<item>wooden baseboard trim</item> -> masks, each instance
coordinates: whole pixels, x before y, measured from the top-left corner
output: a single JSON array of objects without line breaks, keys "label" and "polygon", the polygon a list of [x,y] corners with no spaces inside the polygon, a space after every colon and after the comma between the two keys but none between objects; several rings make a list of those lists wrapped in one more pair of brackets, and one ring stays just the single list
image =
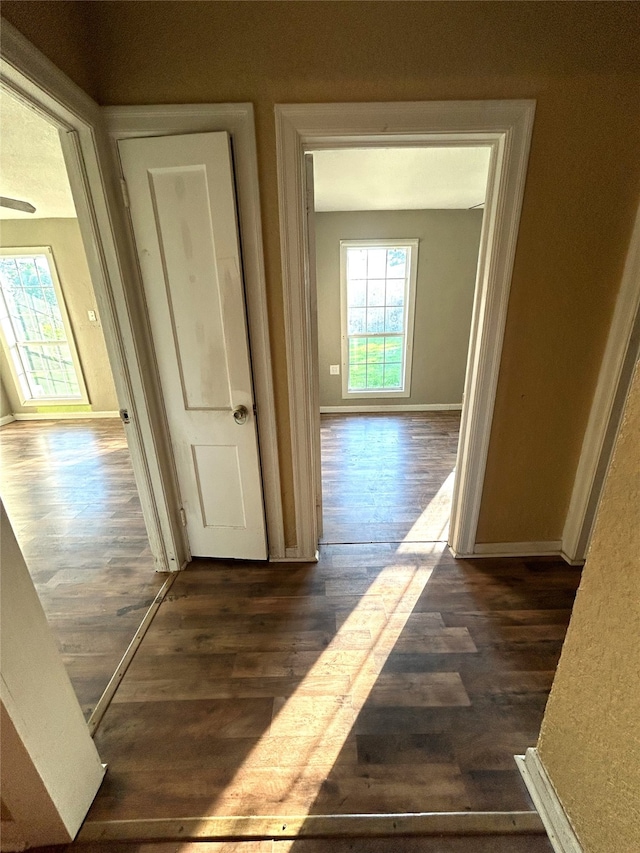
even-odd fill
[{"label": "wooden baseboard trim", "polygon": [[93,737],[134,657],[136,652],[148,630],[159,608],[177,577],[178,573],[174,572],[166,579],[144,616],[134,636],[87,722],[89,733]]},{"label": "wooden baseboard trim", "polygon": [[546,771],[536,748],[529,748],[525,755],[515,756],[516,762],[530,795],[539,814],[555,853],[583,853],[582,847],[579,842],[567,815]]},{"label": "wooden baseboard trim", "polygon": [[400,404],[358,405],[330,406],[320,406],[320,414],[362,413],[411,412],[452,411],[461,411],[463,405],[461,404],[410,404],[404,405]]},{"label": "wooden baseboard trim", "polygon": [[461,835],[499,835],[544,834],[544,827],[538,814],[532,811],[514,812],[434,812],[407,814],[394,814],[278,816],[195,817],[178,819],[103,821],[90,821],[85,823],[77,838],[79,842],[109,841],[198,840],[251,839],[344,838]]},{"label": "wooden baseboard trim", "polygon": [[14,415],[13,414],[9,414],[0,418],[0,426],[3,426],[10,423],[14,422],[16,419]]},{"label": "wooden baseboard trim", "polygon": [[108,418],[112,419],[121,417],[118,411],[101,411],[57,412],[53,411],[51,412],[15,413],[12,417],[17,421],[56,420],[100,419],[104,418]]}]

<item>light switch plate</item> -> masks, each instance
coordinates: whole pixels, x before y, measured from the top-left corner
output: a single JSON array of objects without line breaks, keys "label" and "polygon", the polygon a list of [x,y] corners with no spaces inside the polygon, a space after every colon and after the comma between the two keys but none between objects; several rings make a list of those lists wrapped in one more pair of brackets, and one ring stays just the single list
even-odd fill
[{"label": "light switch plate", "polygon": [[340,373],[340,365],[336,364],[334,365],[330,365],[330,375],[339,375]]}]

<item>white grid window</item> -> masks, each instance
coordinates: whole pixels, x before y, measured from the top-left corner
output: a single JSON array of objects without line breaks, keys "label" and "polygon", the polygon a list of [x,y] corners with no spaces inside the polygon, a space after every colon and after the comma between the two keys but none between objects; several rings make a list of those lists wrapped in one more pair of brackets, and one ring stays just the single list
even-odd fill
[{"label": "white grid window", "polygon": [[64,305],[51,250],[47,247],[29,249],[0,249],[0,328],[14,378],[24,404],[38,404],[48,402],[87,402],[86,392]]},{"label": "white grid window", "polygon": [[343,397],[364,396],[410,396],[410,382],[418,240],[398,241],[341,241],[342,336],[343,346]]}]

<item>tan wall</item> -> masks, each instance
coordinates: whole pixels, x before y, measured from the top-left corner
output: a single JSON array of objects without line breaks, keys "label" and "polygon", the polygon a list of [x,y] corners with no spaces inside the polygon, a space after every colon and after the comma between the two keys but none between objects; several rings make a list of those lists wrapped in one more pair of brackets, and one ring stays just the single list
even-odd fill
[{"label": "tan wall", "polygon": [[[291,543],[292,490],[277,198],[274,103],[451,99],[536,98],[538,103],[479,526],[479,541],[557,540],[561,535],[594,388],[640,191],[640,72],[639,63],[640,3],[618,3],[283,2],[117,3],[44,3],[3,1],[3,14],[103,104],[123,104],[251,101],[255,105],[269,310],[287,536]],[[83,45],[68,34],[87,28]]]},{"label": "tan wall", "polygon": [[545,715],[538,748],[551,779],[587,853],[629,853],[640,850],[640,616],[640,368],[638,364],[600,505],[589,554]]},{"label": "tan wall", "polygon": [[[68,314],[80,360],[92,411],[114,411],[118,409],[118,403],[100,322],[89,322],[87,310],[97,310],[91,281],[78,224],[76,219],[35,219],[31,220],[3,220],[0,227],[0,246],[5,247],[25,247],[48,246],[52,249]],[[1,364],[4,384],[14,413],[34,412],[33,406],[21,406],[14,384],[3,355]]]},{"label": "tan wall", "polygon": [[[460,404],[462,399],[482,218],[482,211],[456,210],[371,211],[316,213],[316,239],[320,388],[320,406],[430,404]],[[342,399],[342,377],[329,375],[329,364],[341,364],[340,268],[340,239],[398,239],[419,239],[411,397]]]},{"label": "tan wall", "polygon": [[2,379],[0,376],[0,419],[13,413],[12,405]]}]

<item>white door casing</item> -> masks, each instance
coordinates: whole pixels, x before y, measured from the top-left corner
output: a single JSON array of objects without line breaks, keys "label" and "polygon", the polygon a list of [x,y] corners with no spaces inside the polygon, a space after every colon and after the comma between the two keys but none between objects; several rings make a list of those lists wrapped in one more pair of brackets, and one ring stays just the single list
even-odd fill
[{"label": "white door casing", "polygon": [[145,293],[191,552],[196,556],[267,559],[263,500],[251,375],[230,146],[227,132],[119,140],[118,148],[129,197],[130,212]]}]

